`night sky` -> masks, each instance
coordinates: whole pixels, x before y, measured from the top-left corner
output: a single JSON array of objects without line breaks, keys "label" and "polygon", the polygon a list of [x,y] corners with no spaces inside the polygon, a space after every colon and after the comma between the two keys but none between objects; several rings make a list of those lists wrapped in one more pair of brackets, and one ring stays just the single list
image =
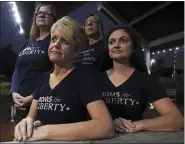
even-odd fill
[{"label": "night sky", "polygon": [[19,26],[15,24],[15,19],[9,3],[7,2],[1,2],[1,35],[0,40],[3,45],[12,44],[12,50],[16,53],[18,53],[21,45],[23,44],[25,40],[24,41],[24,37],[19,34]]}]

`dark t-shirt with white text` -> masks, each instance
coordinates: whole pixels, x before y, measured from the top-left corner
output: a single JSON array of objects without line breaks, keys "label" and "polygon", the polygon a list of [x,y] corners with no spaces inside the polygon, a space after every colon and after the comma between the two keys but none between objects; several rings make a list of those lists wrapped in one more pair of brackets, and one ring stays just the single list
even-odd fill
[{"label": "dark t-shirt with white text", "polygon": [[111,114],[113,119],[120,117],[134,121],[142,119],[142,115],[148,103],[148,102],[152,103],[167,96],[165,92],[157,81],[150,76],[145,73],[140,72],[136,70],[135,70],[133,74],[122,84],[116,87],[110,80],[107,75],[106,72],[102,73],[102,84],[101,88],[102,92],[102,97],[106,104]]},{"label": "dark t-shirt with white text", "polygon": [[15,67],[16,73],[18,71],[20,84],[18,89],[18,93],[23,96],[27,96],[31,95],[34,91],[36,86],[36,83],[38,78],[41,74],[50,70],[51,70],[52,66],[52,64],[48,56],[48,50],[50,42],[50,35],[45,38],[46,39],[40,40],[31,40],[27,41],[19,54],[17,60]]},{"label": "dark t-shirt with white text", "polygon": [[47,124],[53,124],[72,123],[76,122],[85,121],[87,118],[88,113],[86,107],[88,103],[98,100],[101,100],[101,93],[99,84],[100,84],[97,77],[98,76],[98,72],[93,67],[87,66],[79,66],[74,69],[56,86],[55,86],[52,90],[49,84],[49,80],[51,72],[45,73],[40,77],[37,86],[37,88],[34,94],[34,99],[38,100],[37,113],[37,119],[41,121],[42,123]]},{"label": "dark t-shirt with white text", "polygon": [[74,64],[77,65],[81,64],[90,65],[94,64],[97,68],[99,67],[101,59],[102,54],[103,56],[104,46],[104,41],[98,41],[98,42],[92,45],[88,45],[88,47],[79,54],[74,60]]}]

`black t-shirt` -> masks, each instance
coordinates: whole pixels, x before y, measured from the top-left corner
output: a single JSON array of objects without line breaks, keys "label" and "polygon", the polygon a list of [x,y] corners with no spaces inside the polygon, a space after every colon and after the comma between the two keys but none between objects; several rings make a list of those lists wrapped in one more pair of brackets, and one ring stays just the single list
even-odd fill
[{"label": "black t-shirt", "polygon": [[15,67],[15,72],[16,70],[19,74],[19,78],[20,83],[19,88],[19,94],[23,95],[21,96],[26,96],[31,95],[34,91],[38,77],[44,72],[51,70],[52,66],[52,64],[48,56],[48,50],[50,42],[50,35],[45,38],[45,39],[37,41],[35,39],[34,41],[30,40],[26,42],[22,48],[21,52],[19,53]]},{"label": "black t-shirt", "polygon": [[165,92],[158,82],[150,76],[145,73],[140,72],[136,70],[135,70],[131,76],[122,84],[117,87],[111,82],[106,73],[106,72],[102,73],[102,78],[101,82],[102,84],[101,88],[102,92],[102,96],[111,114],[113,119],[120,117],[134,121],[142,119],[142,116],[148,102],[152,103],[162,98],[167,97],[166,93]]},{"label": "black t-shirt", "polygon": [[92,45],[88,45],[88,47],[79,54],[74,60],[74,64],[76,65],[83,64],[90,65],[94,64],[98,69],[100,64],[101,58],[102,54],[103,56],[104,46],[104,41],[98,41],[98,42]]},{"label": "black t-shirt", "polygon": [[69,73],[54,89],[51,89],[49,83],[50,74],[51,72],[44,73],[39,79],[36,90],[34,94],[34,99],[38,100],[37,113],[37,119],[42,121],[42,123],[47,124],[53,124],[72,123],[77,122],[84,121],[87,119],[88,113],[86,107],[87,104],[94,101],[99,100],[101,100],[101,93],[98,78],[97,79],[98,75],[97,69],[96,71],[95,68],[88,66],[78,66]]}]

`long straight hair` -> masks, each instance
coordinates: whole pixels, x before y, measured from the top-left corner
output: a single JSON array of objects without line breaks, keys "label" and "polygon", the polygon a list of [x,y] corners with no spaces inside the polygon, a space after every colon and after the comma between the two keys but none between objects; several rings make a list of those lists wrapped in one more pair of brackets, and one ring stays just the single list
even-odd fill
[{"label": "long straight hair", "polygon": [[131,40],[133,44],[133,50],[134,50],[131,55],[130,60],[130,64],[136,69],[141,72],[145,72],[148,73],[144,57],[144,52],[143,52],[141,47],[140,38],[136,36],[132,29],[129,27],[125,25],[118,25],[109,32],[106,39],[105,44],[105,50],[104,55],[102,59],[101,66],[101,70],[107,70],[113,67],[113,61],[109,55],[108,44],[109,38],[112,33],[117,30],[125,30],[130,36]]},{"label": "long straight hair", "polygon": [[51,10],[53,17],[53,24],[56,20],[56,11],[54,6],[47,4],[40,4],[42,5],[38,5],[35,10],[33,17],[33,20],[30,32],[30,40],[35,40],[40,36],[40,32],[38,26],[36,24],[36,13],[39,11],[40,7],[45,6],[49,7]]}]

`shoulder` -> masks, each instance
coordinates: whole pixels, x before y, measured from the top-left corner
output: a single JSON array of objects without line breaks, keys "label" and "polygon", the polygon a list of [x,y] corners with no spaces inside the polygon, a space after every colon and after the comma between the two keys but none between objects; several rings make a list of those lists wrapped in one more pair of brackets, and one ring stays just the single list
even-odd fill
[{"label": "shoulder", "polygon": [[138,72],[137,74],[137,78],[139,81],[137,82],[141,85],[143,85],[141,86],[147,89],[149,89],[152,90],[150,89],[157,90],[158,90],[162,88],[160,82],[156,79],[150,75],[146,73],[142,72]]},{"label": "shoulder", "polygon": [[149,74],[145,72],[141,72],[137,70],[134,71],[134,76],[139,79],[143,81],[144,80],[145,81],[149,79],[153,79],[152,78]]},{"label": "shoulder", "polygon": [[139,84],[143,86],[146,86],[150,84],[150,83],[154,83],[158,81],[156,80],[151,76],[147,73],[143,72],[139,72],[138,70],[135,70],[133,74],[133,81],[137,82],[137,84]]}]

